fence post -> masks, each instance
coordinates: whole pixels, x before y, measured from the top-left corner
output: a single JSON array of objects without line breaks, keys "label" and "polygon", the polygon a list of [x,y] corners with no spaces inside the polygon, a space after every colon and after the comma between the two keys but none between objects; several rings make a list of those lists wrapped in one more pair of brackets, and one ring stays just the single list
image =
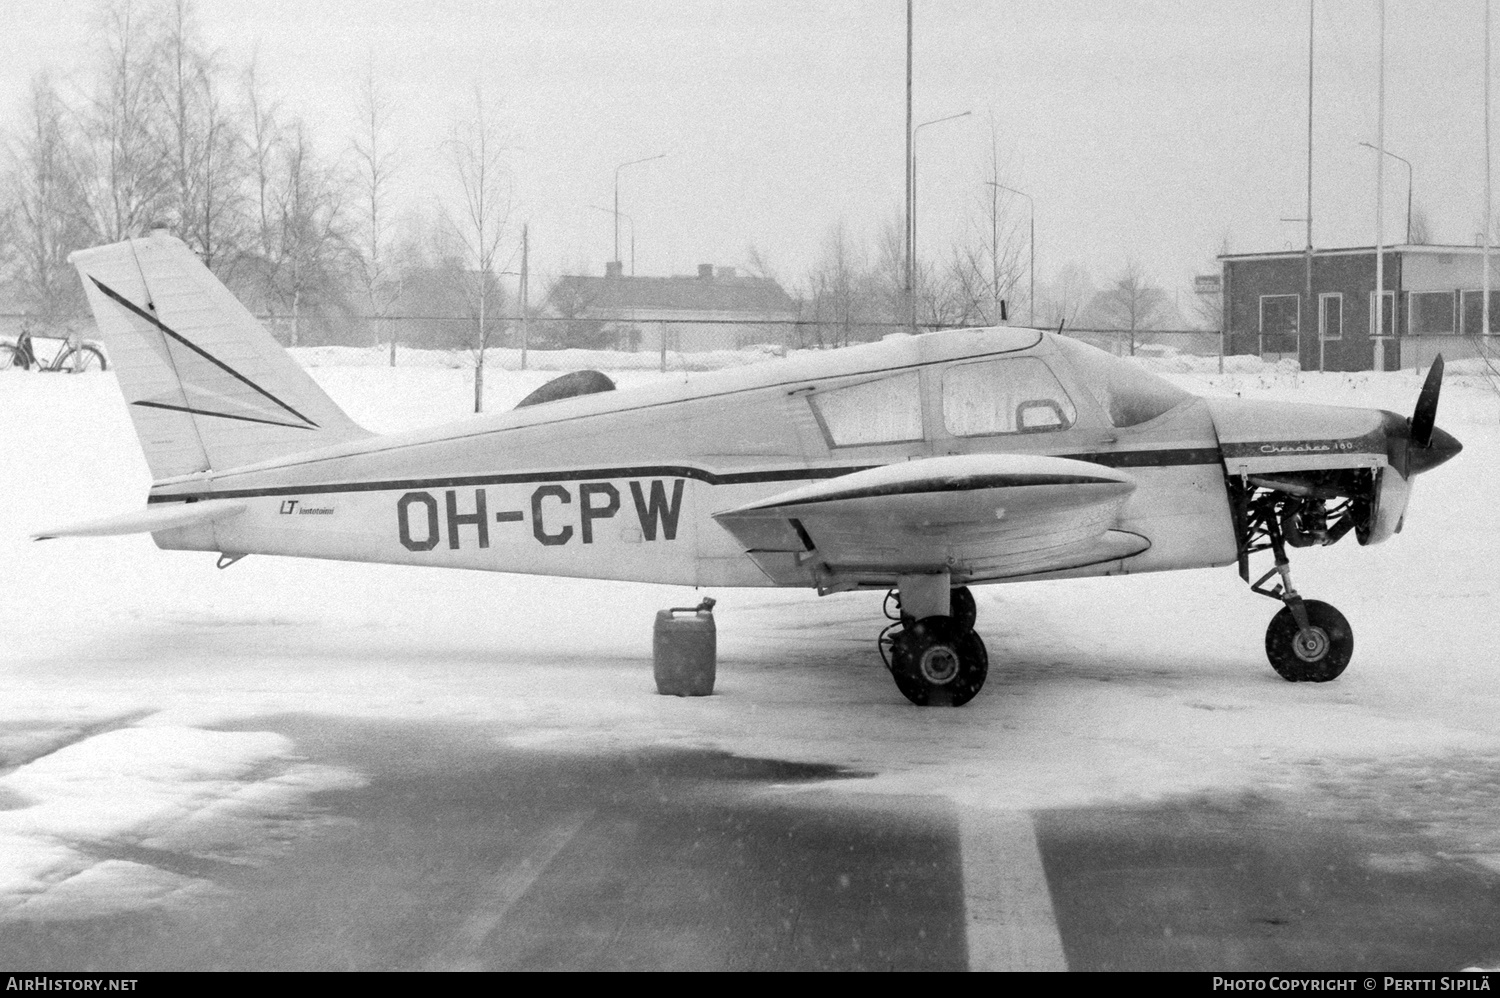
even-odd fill
[{"label": "fence post", "polygon": [[660,357],[660,371],[664,374],[667,370],[667,340],[668,330],[665,323],[659,323]]}]

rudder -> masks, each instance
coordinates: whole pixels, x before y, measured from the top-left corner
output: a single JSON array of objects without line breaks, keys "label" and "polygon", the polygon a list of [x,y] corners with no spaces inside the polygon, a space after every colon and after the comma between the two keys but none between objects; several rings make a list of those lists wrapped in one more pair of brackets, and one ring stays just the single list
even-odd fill
[{"label": "rudder", "polygon": [[371,435],[348,418],[183,242],[163,232],[73,253],[68,260],[78,269],[102,339],[106,344],[153,479],[159,480],[210,470],[222,470]]}]

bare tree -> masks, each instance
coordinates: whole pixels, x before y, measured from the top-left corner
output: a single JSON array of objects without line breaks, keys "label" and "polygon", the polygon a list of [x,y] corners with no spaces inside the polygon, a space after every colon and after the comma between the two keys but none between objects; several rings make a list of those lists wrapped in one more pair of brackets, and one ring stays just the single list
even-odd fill
[{"label": "bare tree", "polygon": [[978,321],[991,324],[1001,322],[1001,301],[1009,301],[1016,310],[1030,300],[1016,300],[1016,290],[1019,279],[1026,271],[1022,253],[1027,250],[1027,231],[1010,209],[1018,194],[1002,181],[998,128],[992,116],[989,123],[991,140],[988,168],[978,201],[969,212],[968,227],[971,233],[966,245],[954,247],[948,267],[951,290],[961,296],[949,306],[963,317],[960,321],[967,323]]},{"label": "bare tree", "polygon": [[1432,236],[1430,220],[1427,212],[1421,204],[1412,209],[1409,242],[1414,245],[1427,245],[1432,243]]},{"label": "bare tree", "polygon": [[252,205],[253,251],[261,260],[270,261],[275,241],[275,201],[273,180],[276,152],[281,140],[278,105],[265,92],[259,75],[258,57],[253,55],[245,71],[243,85],[247,126],[247,146]]},{"label": "bare tree", "polygon": [[237,129],[218,91],[215,58],[203,50],[193,30],[191,0],[173,0],[166,14],[160,46],[161,94],[171,171],[170,208],[175,231],[212,269],[223,270],[232,259],[231,251],[242,242],[241,197],[243,179]]},{"label": "bare tree", "polygon": [[1038,293],[1038,317],[1040,322],[1049,327],[1077,326],[1084,312],[1096,293],[1096,288],[1086,268],[1076,263],[1069,263],[1062,267],[1053,281]]},{"label": "bare tree", "polygon": [[300,342],[303,311],[310,303],[324,307],[325,313],[337,295],[348,245],[343,226],[343,192],[333,171],[318,161],[302,121],[293,122],[281,147],[275,199],[276,217],[276,240],[272,248],[272,288],[291,314],[290,345],[295,346]]},{"label": "bare tree", "polygon": [[475,85],[471,114],[455,123],[447,146],[462,198],[455,211],[449,213],[455,233],[464,245],[467,259],[472,268],[472,299],[476,308],[477,327],[473,347],[475,357],[474,412],[482,412],[485,351],[492,332],[489,321],[490,305],[500,289],[494,272],[510,211],[509,179],[505,167],[505,145],[499,128],[489,115],[480,86]]},{"label": "bare tree", "polygon": [[1090,309],[1107,328],[1129,330],[1129,353],[1134,356],[1138,330],[1153,328],[1169,310],[1170,303],[1167,294],[1149,280],[1141,264],[1133,257],[1127,257],[1125,264],[1111,287],[1095,296]]},{"label": "bare tree", "polygon": [[76,210],[79,193],[67,123],[67,111],[45,71],[32,79],[23,131],[17,137],[8,162],[10,234],[6,241],[14,256],[11,269],[22,303],[47,326],[60,326],[82,309],[81,288],[66,261],[70,252],[87,244],[89,234]]},{"label": "bare tree", "polygon": [[[358,272],[372,320],[379,325],[401,294],[401,283],[391,263],[389,205],[392,184],[399,165],[397,151],[388,131],[393,103],[378,83],[372,54],[368,59],[360,96],[360,131],[353,140],[359,196],[359,222],[357,226]],[[396,366],[397,339],[394,324],[390,324],[390,366]]]},{"label": "bare tree", "polygon": [[841,220],[829,227],[824,238],[821,258],[809,281],[810,318],[817,347],[848,345],[857,338],[863,338],[861,327],[867,325],[872,318],[870,306],[875,295],[863,250],[851,240],[846,224]]},{"label": "bare tree", "polygon": [[116,241],[139,233],[146,227],[162,219],[171,182],[170,164],[165,153],[157,98],[160,88],[152,55],[147,18],[131,0],[119,0],[101,9],[102,70],[83,116],[82,129],[88,163],[81,175],[87,182],[82,192],[87,221],[97,240]]}]

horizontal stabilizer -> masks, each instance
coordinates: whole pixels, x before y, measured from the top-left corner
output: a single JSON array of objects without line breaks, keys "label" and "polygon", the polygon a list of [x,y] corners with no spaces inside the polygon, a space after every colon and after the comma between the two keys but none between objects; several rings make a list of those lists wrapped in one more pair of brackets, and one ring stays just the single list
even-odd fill
[{"label": "horizontal stabilizer", "polygon": [[44,540],[67,536],[112,536],[165,530],[197,525],[234,516],[243,511],[245,503],[227,499],[217,499],[191,503],[178,503],[150,507],[146,509],[94,520],[33,534],[33,540]]}]

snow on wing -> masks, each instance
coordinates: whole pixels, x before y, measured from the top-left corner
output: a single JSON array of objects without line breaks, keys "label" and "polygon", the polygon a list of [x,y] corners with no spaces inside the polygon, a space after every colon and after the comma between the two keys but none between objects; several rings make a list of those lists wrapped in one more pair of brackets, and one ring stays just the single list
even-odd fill
[{"label": "snow on wing", "polygon": [[1113,530],[1122,504],[1135,488],[1134,479],[1120,470],[1063,458],[1007,454],[979,454],[929,458],[863,470],[792,490],[715,515],[714,519],[733,534],[767,575],[780,584],[806,584],[809,576],[829,588],[888,585],[898,574],[950,570],[955,584],[1059,570],[1134,555],[1150,546],[1147,539]]}]

